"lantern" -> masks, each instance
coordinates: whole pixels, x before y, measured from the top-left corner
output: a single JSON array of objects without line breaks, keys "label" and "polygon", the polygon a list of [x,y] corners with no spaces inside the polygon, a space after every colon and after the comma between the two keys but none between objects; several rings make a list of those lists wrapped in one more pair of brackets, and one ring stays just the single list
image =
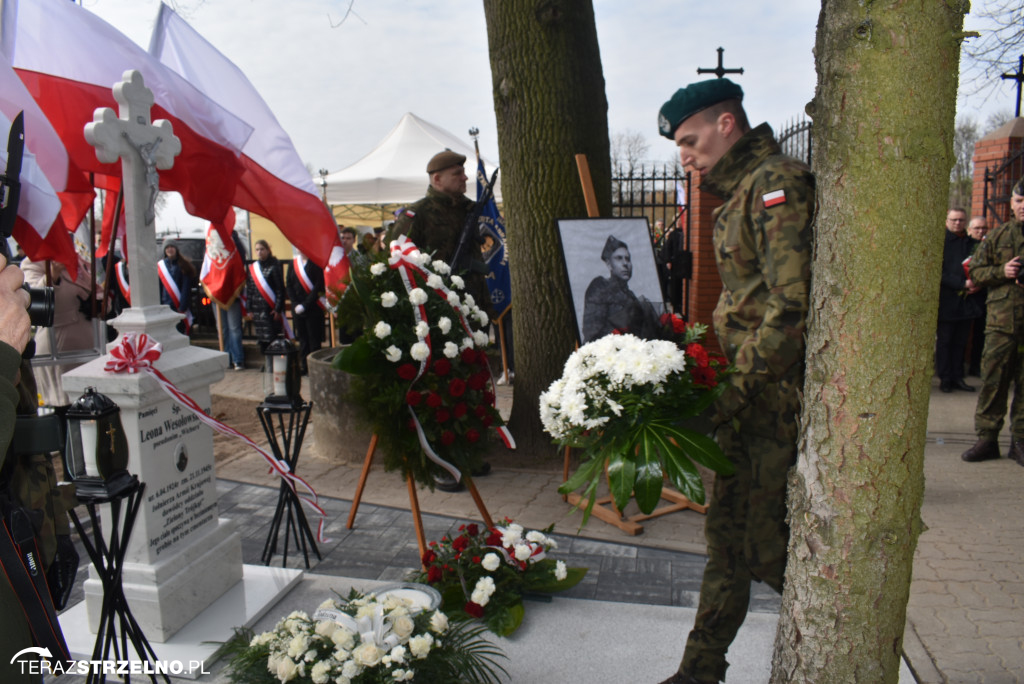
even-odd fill
[{"label": "lantern", "polygon": [[299,356],[299,351],[294,343],[282,337],[278,337],[267,345],[264,353],[265,357],[264,374],[264,391],[266,403],[287,404],[297,405],[302,403],[301,393],[301,374]]},{"label": "lantern", "polygon": [[132,485],[133,481],[126,468],[128,460],[128,444],[120,418],[120,409],[112,400],[89,386],[84,394],[67,409],[66,417],[67,431],[64,465],[67,477],[75,484],[77,496],[81,499],[114,499]]}]

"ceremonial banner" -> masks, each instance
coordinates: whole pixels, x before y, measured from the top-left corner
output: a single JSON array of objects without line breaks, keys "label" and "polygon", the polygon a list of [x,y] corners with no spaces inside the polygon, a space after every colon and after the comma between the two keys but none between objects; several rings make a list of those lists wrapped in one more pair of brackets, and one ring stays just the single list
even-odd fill
[{"label": "ceremonial banner", "polygon": [[[245,283],[245,268],[243,260],[236,247],[231,235],[235,219],[235,213],[233,209],[225,219],[218,224],[211,223],[207,228],[206,243],[206,250],[200,274],[200,279],[206,292],[217,305],[225,309],[229,308],[242,289]],[[226,232],[228,237],[226,243],[221,236]]]},{"label": "ceremonial banner", "polygon": [[172,71],[94,14],[67,0],[4,1],[2,50],[62,140],[72,162],[80,169],[120,178],[121,162],[104,164],[97,160],[96,151],[84,138],[83,125],[93,120],[93,112],[100,107],[120,108],[111,91],[129,69],[139,70],[153,94],[152,120],[169,119],[183,149],[171,169],[160,172],[160,189],[179,191],[189,213],[215,221],[221,219],[231,205],[237,183],[244,171],[238,153],[252,132],[251,127],[210,100],[184,78]]},{"label": "ceremonial banner", "polygon": [[[233,204],[267,218],[275,224],[292,244],[321,267],[328,266],[332,248],[340,243],[334,218],[322,201],[306,168],[289,137],[263,99],[241,70],[215,48],[165,4],[161,4],[149,50],[152,55],[194,85],[209,98],[252,126],[254,132],[243,145],[241,161],[243,172],[233,196]],[[229,237],[222,234],[225,245]]]},{"label": "ceremonial banner", "polygon": [[[511,286],[508,259],[505,242],[505,227],[493,196],[484,207],[480,216],[481,224],[485,226],[490,238],[489,246],[486,237],[483,257],[490,270],[486,280],[496,318],[501,317],[511,304]],[[477,155],[478,165],[476,179],[478,201],[483,192],[487,179],[482,159]]]}]

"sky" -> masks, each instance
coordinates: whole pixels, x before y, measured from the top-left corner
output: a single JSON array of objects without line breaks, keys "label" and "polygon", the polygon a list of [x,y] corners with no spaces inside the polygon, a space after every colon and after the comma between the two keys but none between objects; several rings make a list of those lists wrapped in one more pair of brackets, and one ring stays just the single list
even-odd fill
[{"label": "sky", "polygon": [[[339,171],[364,157],[398,122],[408,111],[469,141],[468,129],[478,127],[481,153],[491,160],[499,159],[482,0],[177,0],[167,3],[245,73],[264,98],[294,142],[301,159],[313,170]],[[711,3],[688,0],[593,0],[607,96],[610,134],[641,133],[650,146],[647,157],[660,163],[674,158],[675,145],[657,135],[656,118],[659,107],[677,88],[709,76],[697,76],[697,67],[715,68],[718,46],[723,48],[726,68],[744,67],[744,74],[731,76],[745,89],[745,106],[753,122],[768,121],[775,129],[802,115],[805,104],[813,97],[816,79],[812,49],[821,0],[792,0],[786,3],[766,3],[759,0],[721,0]],[[82,4],[146,49],[159,7],[159,0],[82,0]],[[982,123],[992,111],[1013,109],[1015,89],[1005,81],[980,96],[959,98],[958,115],[972,115]],[[968,15],[966,27],[977,28],[978,19]]]}]

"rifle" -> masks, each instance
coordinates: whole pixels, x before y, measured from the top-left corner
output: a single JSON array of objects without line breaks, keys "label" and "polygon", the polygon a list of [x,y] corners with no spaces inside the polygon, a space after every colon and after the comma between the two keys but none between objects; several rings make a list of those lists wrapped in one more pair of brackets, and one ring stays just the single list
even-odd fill
[{"label": "rifle", "polygon": [[450,263],[453,272],[457,273],[470,270],[472,262],[471,258],[466,264],[461,263],[465,260],[466,249],[470,244],[475,247],[479,245],[480,240],[479,231],[479,220],[484,208],[493,198],[493,189],[499,170],[495,169],[489,181],[472,209],[467,216]]}]

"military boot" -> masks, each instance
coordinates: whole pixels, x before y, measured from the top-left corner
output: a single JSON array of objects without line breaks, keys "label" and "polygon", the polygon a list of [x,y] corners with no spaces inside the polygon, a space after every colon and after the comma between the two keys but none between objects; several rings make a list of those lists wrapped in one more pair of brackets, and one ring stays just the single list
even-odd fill
[{"label": "military boot", "polygon": [[1024,439],[1014,437],[1011,442],[1011,444],[1006,457],[1015,461],[1024,467]]},{"label": "military boot", "polygon": [[961,457],[964,462],[978,462],[1000,458],[999,446],[995,440],[979,439],[972,447],[964,452]]},{"label": "military boot", "polygon": [[677,673],[659,684],[717,684],[717,681],[705,680],[698,679],[684,673]]}]

